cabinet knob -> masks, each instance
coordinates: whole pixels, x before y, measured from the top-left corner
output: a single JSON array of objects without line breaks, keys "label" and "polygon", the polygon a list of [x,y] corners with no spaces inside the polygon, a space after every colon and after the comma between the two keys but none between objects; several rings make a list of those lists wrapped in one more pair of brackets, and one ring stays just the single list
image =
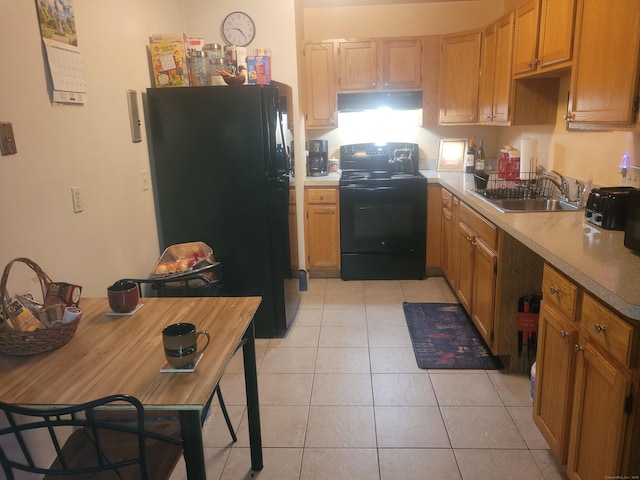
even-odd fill
[{"label": "cabinet knob", "polygon": [[527,62],[527,66],[530,68],[533,68],[535,64],[535,60],[534,62]]},{"label": "cabinet knob", "polygon": [[569,332],[562,330],[560,333],[561,337],[566,339],[567,338],[570,336]]},{"label": "cabinet knob", "polygon": [[572,113],[568,113],[564,115],[564,119],[567,121],[575,120],[575,114]]},{"label": "cabinet knob", "polygon": [[377,85],[374,81],[371,85],[374,89]]},{"label": "cabinet knob", "polygon": [[601,333],[606,333],[606,326],[598,324],[594,324],[594,329],[597,334],[603,332]]},{"label": "cabinet knob", "polygon": [[560,290],[552,286],[550,288],[550,292],[552,295],[557,294],[561,291]]},{"label": "cabinet knob", "polygon": [[577,344],[574,345],[574,350],[579,353],[582,352],[584,352],[585,348],[584,346],[581,346]]},{"label": "cabinet knob", "polygon": [[469,118],[470,121],[474,121],[476,120],[476,116],[474,115],[470,115]]}]

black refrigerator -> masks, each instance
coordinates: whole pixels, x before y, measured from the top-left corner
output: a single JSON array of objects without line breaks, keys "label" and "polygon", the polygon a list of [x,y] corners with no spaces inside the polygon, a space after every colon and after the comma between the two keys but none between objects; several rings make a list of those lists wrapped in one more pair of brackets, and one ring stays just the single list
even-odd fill
[{"label": "black refrigerator", "polygon": [[282,337],[295,313],[295,305],[287,305],[288,293],[284,290],[292,288],[288,233],[289,176],[292,163],[289,153],[286,128],[282,121],[285,115],[287,86],[282,84],[265,86],[217,86],[147,89],[148,118],[152,172],[159,237],[162,249],[177,243],[203,241],[213,249],[215,260],[222,263],[223,277],[222,294],[226,296],[262,296],[262,301],[255,318],[255,333],[258,338]]}]

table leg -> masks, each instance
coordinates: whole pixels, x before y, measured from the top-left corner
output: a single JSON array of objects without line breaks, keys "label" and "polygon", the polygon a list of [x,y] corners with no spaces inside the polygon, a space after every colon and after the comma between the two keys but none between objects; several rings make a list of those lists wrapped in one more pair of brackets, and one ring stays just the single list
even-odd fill
[{"label": "table leg", "polygon": [[262,446],[259,407],[255,345],[254,322],[252,321],[244,335],[246,341],[243,347],[243,353],[247,409],[251,456],[251,469],[254,471],[260,471],[263,467]]},{"label": "table leg", "polygon": [[202,435],[202,429],[200,416],[200,412],[196,410],[180,410],[179,414],[181,430],[181,434],[183,441],[184,456],[188,480],[206,480],[206,470],[204,456],[204,449]]}]

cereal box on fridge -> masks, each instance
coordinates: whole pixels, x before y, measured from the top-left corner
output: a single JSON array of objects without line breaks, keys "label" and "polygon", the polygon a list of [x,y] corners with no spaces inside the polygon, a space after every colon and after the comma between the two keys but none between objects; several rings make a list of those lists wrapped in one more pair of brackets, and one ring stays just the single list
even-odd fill
[{"label": "cereal box on fridge", "polygon": [[157,34],[151,36],[150,50],[153,69],[153,73],[156,87],[166,87],[189,86],[185,47],[186,37],[182,34]]}]

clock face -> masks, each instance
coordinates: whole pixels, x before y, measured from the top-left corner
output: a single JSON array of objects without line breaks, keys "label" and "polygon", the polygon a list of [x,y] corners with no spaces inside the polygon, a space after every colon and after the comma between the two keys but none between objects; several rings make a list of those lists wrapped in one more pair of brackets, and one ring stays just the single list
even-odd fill
[{"label": "clock face", "polygon": [[224,20],[222,26],[222,33],[225,40],[228,44],[243,47],[252,42],[255,36],[255,25],[250,16],[243,12],[236,11],[229,14]]}]

